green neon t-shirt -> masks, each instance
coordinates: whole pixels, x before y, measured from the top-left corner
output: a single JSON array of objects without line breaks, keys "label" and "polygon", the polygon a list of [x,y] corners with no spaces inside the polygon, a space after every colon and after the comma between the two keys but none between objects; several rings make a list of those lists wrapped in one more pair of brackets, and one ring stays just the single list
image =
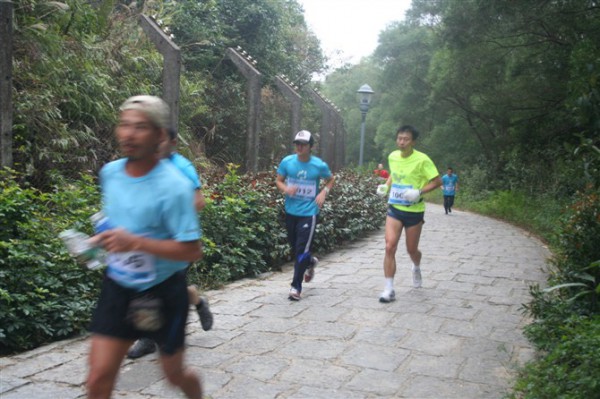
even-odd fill
[{"label": "green neon t-shirt", "polygon": [[388,158],[392,180],[392,185],[388,202],[391,205],[400,210],[410,212],[425,212],[425,203],[422,201],[415,204],[410,204],[406,201],[395,199],[393,194],[409,188],[417,189],[421,189],[431,180],[439,175],[437,168],[429,157],[420,151],[414,150],[410,156],[403,158],[399,149],[390,154]]}]

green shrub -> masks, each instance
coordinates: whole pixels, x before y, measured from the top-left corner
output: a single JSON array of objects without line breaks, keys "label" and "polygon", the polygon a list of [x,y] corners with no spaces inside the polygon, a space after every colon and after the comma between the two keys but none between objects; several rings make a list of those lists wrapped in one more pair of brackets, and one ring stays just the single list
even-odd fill
[{"label": "green shrub", "polygon": [[525,334],[543,355],[539,360],[529,365],[522,371],[515,387],[515,392],[526,398],[580,398],[597,397],[600,390],[600,314],[598,299],[600,295],[600,248],[597,241],[600,236],[600,204],[598,191],[591,188],[585,192],[578,193],[575,202],[566,211],[561,220],[559,234],[556,242],[549,283],[550,287],[542,290],[538,285],[531,287],[532,301],[525,306],[525,311],[534,318],[534,322],[525,327]]},{"label": "green shrub", "polygon": [[[600,314],[600,247],[597,242],[600,235],[600,196],[597,190],[590,191],[578,194],[575,202],[567,210],[561,219],[560,230],[554,250],[554,256],[551,261],[552,268],[549,278],[549,288],[541,292],[538,287],[533,287],[531,291],[534,300],[527,308],[530,314],[552,330],[551,323],[560,324],[560,314],[567,315],[593,315]],[[552,319],[552,323],[547,322]]]},{"label": "green shrub", "polygon": [[[595,284],[590,288],[595,288],[600,282],[600,268],[589,268],[590,264],[600,260],[600,247],[599,243],[600,231],[600,190],[589,190],[578,195],[575,202],[569,208],[562,220],[562,227],[558,242],[554,264],[558,271],[554,279],[556,283],[572,282],[581,277],[583,272],[592,276],[591,284]],[[591,311],[600,311],[597,307]]]},{"label": "green shrub", "polygon": [[531,363],[520,371],[520,377],[514,388],[514,392],[511,397],[538,399],[543,398],[575,398],[585,399],[598,397],[600,390],[600,331],[600,317],[596,316],[590,319],[572,318],[570,322],[560,326],[560,339],[538,361]]},{"label": "green shrub", "polygon": [[[228,281],[255,276],[266,271],[279,270],[282,264],[291,259],[291,251],[287,242],[287,234],[285,228],[284,197],[277,189],[275,183],[276,173],[261,173],[257,175],[237,175],[237,165],[229,164],[226,175],[208,176],[209,183],[204,186],[207,205],[201,216],[203,231],[204,257],[192,267],[188,276],[193,282],[208,288],[218,287]],[[312,248],[313,252],[327,253],[344,241],[353,240],[381,226],[385,218],[385,202],[374,194],[377,182],[370,174],[361,175],[352,171],[342,171],[336,175],[336,183],[321,211]]]},{"label": "green shrub", "polygon": [[2,172],[0,179],[0,354],[33,348],[50,341],[66,338],[82,331],[87,325],[100,281],[100,274],[82,268],[73,261],[57,236],[60,231],[72,227],[84,229],[84,223],[94,210],[92,204],[98,204],[96,185],[87,177],[77,183],[62,182],[55,184],[53,192],[45,193],[18,183],[17,176]]},{"label": "green shrub", "polygon": [[535,319],[523,329],[526,336],[538,350],[545,351],[550,350],[560,340],[562,333],[562,329],[564,325],[571,323],[571,320],[578,320],[582,317],[572,313],[570,304],[559,297],[555,295],[549,295],[536,284],[529,289],[532,296],[530,303],[524,305],[524,310]]},{"label": "green shrub", "polygon": [[376,187],[380,183],[380,179],[373,176],[371,169],[361,174],[350,170],[345,170],[335,174],[336,182],[320,214],[313,247],[313,252],[328,252],[344,241],[351,240],[364,236],[366,232],[372,231],[382,226],[385,221],[386,202],[375,194]]},{"label": "green shrub", "polygon": [[257,275],[282,264],[287,249],[279,220],[280,206],[271,176],[265,175],[252,176],[246,175],[241,176],[237,173],[238,165],[229,164],[227,174],[209,177],[209,183],[202,188],[208,203],[200,216],[203,230],[204,257],[192,267],[189,276],[190,280],[203,286],[212,288],[222,286],[225,282]]}]

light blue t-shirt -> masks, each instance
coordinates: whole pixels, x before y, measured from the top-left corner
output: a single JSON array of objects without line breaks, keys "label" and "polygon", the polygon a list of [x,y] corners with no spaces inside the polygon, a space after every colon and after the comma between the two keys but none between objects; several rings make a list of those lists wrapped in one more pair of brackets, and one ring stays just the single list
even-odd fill
[{"label": "light blue t-shirt", "polygon": [[174,152],[167,158],[193,183],[195,190],[200,189],[202,186],[200,179],[195,167],[190,160],[189,160],[178,153]]},{"label": "light blue t-shirt", "polygon": [[[155,239],[171,239],[182,242],[199,240],[201,236],[198,219],[193,203],[194,190],[190,181],[169,160],[162,160],[147,174],[141,177],[131,177],[125,171],[126,159],[120,159],[104,165],[100,172],[100,180],[102,189],[103,211],[113,228],[122,228],[133,234]],[[179,271],[187,268],[188,262],[165,259],[143,252],[109,253],[107,275],[120,285],[142,291],[160,283]]]},{"label": "light blue t-shirt", "polygon": [[[202,184],[199,175],[197,172],[195,167],[190,160],[183,156],[175,152],[173,152],[167,159],[171,161],[176,168],[186,177],[190,180],[193,186],[194,190],[201,190]],[[199,222],[200,233],[202,237],[202,226],[200,220]]]},{"label": "light blue t-shirt", "polygon": [[453,174],[449,176],[446,174],[442,176],[442,183],[443,195],[450,196],[454,196],[455,194],[456,184],[458,180],[458,176],[454,174]]},{"label": "light blue t-shirt", "polygon": [[286,178],[286,185],[294,185],[298,187],[297,193],[293,196],[286,195],[285,202],[285,210],[287,214],[305,217],[316,215],[321,211],[315,201],[315,199],[319,192],[319,188],[320,178],[329,179],[332,175],[328,165],[324,161],[317,157],[311,155],[308,162],[301,162],[295,153],[286,157],[282,160],[277,170],[277,174]]}]

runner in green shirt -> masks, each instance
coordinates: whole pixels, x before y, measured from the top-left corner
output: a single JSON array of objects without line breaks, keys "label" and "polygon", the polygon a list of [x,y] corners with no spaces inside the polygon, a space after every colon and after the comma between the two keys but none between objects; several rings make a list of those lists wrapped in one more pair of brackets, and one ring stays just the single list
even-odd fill
[{"label": "runner in green shirt", "polygon": [[422,255],[418,247],[424,219],[425,204],[421,195],[436,189],[442,184],[437,168],[427,155],[413,148],[419,133],[415,128],[408,124],[399,128],[396,134],[396,142],[398,149],[390,154],[388,159],[391,174],[386,183],[379,186],[377,192],[384,195],[389,194],[385,233],[386,248],[384,262],[385,287],[379,298],[380,302],[387,303],[395,300],[395,294],[393,282],[396,270],[396,263],[395,256],[403,228],[406,234],[406,249],[413,263],[412,271],[413,283],[414,288],[421,288],[422,282],[420,264]]}]

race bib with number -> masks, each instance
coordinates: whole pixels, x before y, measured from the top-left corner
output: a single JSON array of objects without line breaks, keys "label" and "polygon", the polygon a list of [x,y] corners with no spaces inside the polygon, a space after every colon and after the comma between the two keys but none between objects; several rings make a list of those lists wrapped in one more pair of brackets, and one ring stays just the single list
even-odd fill
[{"label": "race bib with number", "polygon": [[108,269],[108,276],[117,281],[123,282],[128,285],[132,285],[141,284],[153,281],[156,277],[155,259],[153,255],[138,251],[131,251],[133,252],[112,253],[107,257]]},{"label": "race bib with number", "polygon": [[445,191],[454,191],[455,186],[453,185],[445,185],[444,188]]},{"label": "race bib with number", "polygon": [[405,191],[413,188],[412,185],[408,185],[392,184],[389,195],[388,204],[397,205],[401,205],[408,206],[413,204],[409,201],[404,198]]},{"label": "race bib with number", "polygon": [[302,199],[314,199],[316,196],[316,182],[309,180],[300,180],[292,178],[288,178],[288,185],[295,186],[297,187],[297,192],[291,197]]}]

